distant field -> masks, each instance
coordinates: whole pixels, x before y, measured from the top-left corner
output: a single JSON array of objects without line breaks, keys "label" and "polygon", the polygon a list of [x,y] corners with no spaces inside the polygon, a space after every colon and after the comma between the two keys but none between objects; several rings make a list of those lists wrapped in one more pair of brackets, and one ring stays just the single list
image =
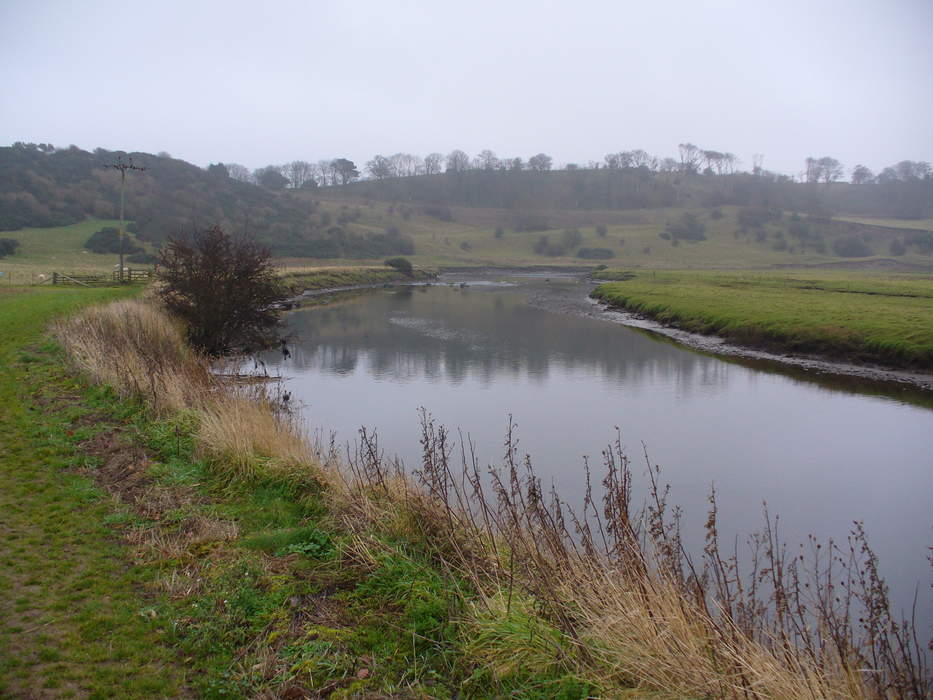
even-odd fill
[{"label": "distant field", "polygon": [[0,285],[15,283],[30,283],[40,274],[48,275],[53,271],[68,273],[82,273],[109,272],[118,266],[119,256],[115,254],[99,254],[88,251],[82,247],[90,236],[103,227],[119,227],[119,220],[90,219],[80,223],[68,226],[51,228],[32,228],[0,232],[0,237],[12,238],[20,241],[20,247],[15,255],[0,258],[0,272],[5,273],[0,278]]},{"label": "distant field", "polygon": [[[591,267],[602,263],[636,269],[682,269],[765,268],[773,266],[805,266],[852,261],[858,265],[871,265],[874,261],[891,259],[888,246],[897,233],[876,229],[864,230],[876,254],[858,258],[842,258],[832,253],[831,240],[827,238],[828,250],[823,253],[792,238],[778,238],[781,226],[787,227],[789,213],[781,224],[768,223],[759,230],[740,232],[737,207],[720,207],[721,218],[715,218],[711,208],[608,211],[577,210],[534,212],[549,226],[545,231],[517,232],[512,224],[518,213],[512,210],[449,207],[452,220],[447,221],[426,215],[424,207],[371,202],[321,201],[323,208],[338,215],[342,212],[356,212],[358,216],[350,225],[355,230],[381,232],[392,226],[414,239],[416,254],[410,257],[416,264],[428,267],[467,265],[571,265]],[[567,228],[576,228],[582,236],[580,247],[609,249],[614,257],[607,260],[580,259],[575,248],[567,255],[551,256],[536,254],[533,247],[543,234],[556,241]],[[676,222],[686,211],[693,213],[705,227],[706,241],[674,243],[661,237],[669,222]],[[896,264],[933,269],[933,256],[912,250],[896,258]],[[598,225],[606,226],[606,236],[599,236],[595,230]],[[497,237],[496,228],[503,229]]]},{"label": "distant field", "polygon": [[[593,294],[603,300],[692,331],[717,334],[737,342],[795,352],[816,353],[857,361],[879,362],[896,366],[933,370],[933,279],[925,275],[887,275],[841,271],[815,273],[811,271],[765,272],[636,272],[631,279],[603,284]],[[621,271],[606,271],[606,277],[625,277]]]},{"label": "distant field", "polygon": [[898,228],[933,231],[933,218],[921,219],[902,219],[880,218],[854,217],[838,216],[839,220],[870,225]]},{"label": "distant field", "polygon": [[[321,208],[353,234],[381,233],[394,228],[414,241],[415,255],[408,256],[415,265],[426,268],[465,266],[511,266],[544,265],[593,267],[600,264],[629,269],[744,269],[816,265],[893,266],[908,270],[933,270],[933,256],[912,245],[900,256],[890,254],[893,239],[906,238],[890,226],[921,226],[923,221],[837,219],[821,247],[788,235],[792,217],[788,212],[778,221],[743,230],[737,207],[611,211],[574,210],[532,212],[537,221],[549,228],[539,231],[515,231],[522,212],[504,209],[447,207],[444,218],[428,215],[426,206],[365,202],[316,200]],[[118,256],[86,252],[82,246],[90,235],[103,226],[117,225],[112,220],[89,220],[73,226],[1,232],[0,236],[21,240],[20,252],[0,260],[0,285],[13,281],[26,283],[51,272],[102,272],[114,269]],[[382,265],[382,259],[340,259],[278,258],[275,263],[286,268]],[[667,226],[678,221],[689,211],[704,227],[705,240],[693,242],[664,239]],[[563,255],[541,255],[534,250],[542,235],[557,243],[568,229],[579,231],[580,241]],[[839,257],[833,250],[833,241],[841,236],[864,238],[873,254],[854,258]],[[580,248],[601,248],[612,252],[610,259],[585,259],[578,256]]]}]

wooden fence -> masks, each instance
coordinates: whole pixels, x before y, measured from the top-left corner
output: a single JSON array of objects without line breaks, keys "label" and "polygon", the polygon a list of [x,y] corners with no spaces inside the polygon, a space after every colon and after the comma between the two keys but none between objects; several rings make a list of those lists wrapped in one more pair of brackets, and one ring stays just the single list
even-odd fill
[{"label": "wooden fence", "polygon": [[[119,271],[114,271],[109,274],[68,274],[57,272],[52,272],[51,283],[55,285],[103,286],[119,284],[121,280]],[[150,269],[124,269],[122,283],[143,283],[151,280],[154,272]]]},{"label": "wooden fence", "polygon": [[[119,271],[96,273],[79,272],[70,273],[58,272],[44,273],[11,269],[0,269],[0,286],[32,286],[46,284],[80,286],[111,286],[120,283]],[[154,269],[138,269],[124,268],[123,282],[135,284],[146,283],[154,279]]]}]

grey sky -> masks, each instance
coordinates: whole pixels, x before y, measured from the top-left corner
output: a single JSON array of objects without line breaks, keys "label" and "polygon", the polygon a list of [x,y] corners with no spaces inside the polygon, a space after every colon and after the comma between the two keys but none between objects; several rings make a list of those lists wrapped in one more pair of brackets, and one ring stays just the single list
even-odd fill
[{"label": "grey sky", "polygon": [[222,160],[253,166],[345,156],[361,164],[377,153],[465,150],[472,155],[487,147],[502,157],[548,152],[559,162],[601,160],[606,152],[642,148],[658,156],[675,155],[679,141],[736,154],[748,168],[754,153],[765,154],[765,168],[797,174],[806,155],[837,157],[848,169],[860,162],[876,170],[902,159],[933,160],[933,0],[776,0],[593,1],[407,2],[396,0],[257,2],[0,0],[0,145],[24,141],[169,153],[200,165]]}]

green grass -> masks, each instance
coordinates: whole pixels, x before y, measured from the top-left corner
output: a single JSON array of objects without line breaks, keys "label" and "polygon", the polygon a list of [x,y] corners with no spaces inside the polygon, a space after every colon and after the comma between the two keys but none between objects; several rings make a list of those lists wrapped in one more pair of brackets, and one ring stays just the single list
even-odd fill
[{"label": "green grass", "polygon": [[318,290],[363,285],[416,281],[433,279],[434,272],[418,269],[413,270],[413,274],[409,276],[395,269],[384,266],[355,266],[345,267],[330,266],[313,268],[282,268],[282,279],[294,294],[306,290]]},{"label": "green grass", "polygon": [[[718,334],[740,343],[787,351],[824,354],[835,358],[930,370],[933,366],[933,279],[917,275],[887,275],[846,272],[679,272],[639,272],[626,281],[609,282],[595,289],[594,296],[608,302],[695,332]],[[602,274],[610,279],[614,272],[608,271]]]},{"label": "green grass", "polygon": [[[538,212],[548,222],[548,231],[516,232],[512,225],[516,210],[453,207],[454,221],[444,221],[425,215],[417,205],[402,207],[380,202],[353,202],[319,199],[327,194],[315,192],[313,197],[335,221],[341,212],[358,211],[360,216],[344,226],[357,234],[380,233],[393,226],[414,240],[416,255],[407,256],[418,267],[430,269],[464,266],[568,266],[591,267],[603,262],[632,269],[738,269],[835,264],[871,265],[879,260],[890,260],[889,245],[896,232],[875,229],[868,232],[875,255],[856,259],[843,259],[832,254],[831,240],[827,240],[827,253],[801,247],[800,242],[790,237],[783,241],[775,236],[788,222],[766,224],[762,232],[767,235],[759,241],[757,231],[738,233],[738,207],[720,207],[722,218],[713,218],[714,209],[698,207],[616,211],[580,210]],[[45,229],[25,229],[1,234],[22,241],[19,253],[0,260],[0,287],[11,279],[26,283],[52,271],[103,272],[113,270],[118,256],[89,253],[81,247],[90,235],[103,226],[116,225],[114,221],[90,220],[70,226]],[[616,257],[607,261],[578,259],[575,250],[566,255],[553,257],[535,254],[532,248],[542,234],[557,240],[566,228],[577,228],[583,236],[582,247],[611,249]],[[686,210],[695,214],[706,227],[706,241],[673,243],[660,237],[669,222],[676,221]],[[285,268],[382,266],[382,260],[283,258],[277,261]],[[855,217],[838,217],[843,221],[898,228],[933,228],[933,220],[862,219]],[[933,257],[912,249],[895,260],[900,264],[933,268]],[[327,286],[367,283],[339,274]],[[606,236],[597,236],[596,225],[606,225]],[[503,228],[502,236],[494,235],[497,228]],[[321,279],[322,270],[317,270],[314,277]]]},{"label": "green grass", "polygon": [[[424,215],[416,204],[406,208],[381,202],[325,201],[321,202],[322,208],[337,216],[342,206],[359,213],[359,218],[346,226],[358,233],[381,232],[391,225],[414,240],[416,255],[408,256],[416,265],[433,268],[451,266],[516,266],[545,265],[592,267],[601,263],[635,269],[744,269],[777,266],[806,266],[830,263],[870,264],[879,259],[889,259],[890,234],[873,233],[872,246],[877,255],[852,260],[837,257],[831,253],[831,241],[827,240],[827,252],[819,253],[811,247],[803,249],[795,239],[787,237],[788,249],[778,250],[777,225],[768,223],[764,228],[767,238],[759,241],[755,231],[739,234],[738,207],[720,207],[722,218],[713,218],[713,209],[700,207],[618,211],[576,210],[538,212],[549,224],[549,230],[537,232],[515,232],[511,224],[516,210],[452,207],[454,221],[443,221]],[[609,260],[583,260],[572,254],[553,257],[535,254],[532,248],[542,234],[557,240],[566,228],[578,228],[583,237],[582,247],[611,249],[616,256]],[[706,227],[706,240],[693,243],[682,241],[677,245],[660,237],[669,222],[676,221],[686,210],[694,213]],[[933,257],[912,250],[896,259],[901,264],[933,267]],[[321,264],[359,265],[362,261],[317,261]],[[597,224],[606,225],[607,235],[601,238],[596,231]],[[310,264],[300,259],[288,259],[290,265]],[[500,238],[494,234],[497,227],[504,229]],[[319,201],[326,193],[316,193],[313,197]],[[781,223],[786,227],[789,214]]]},{"label": "green grass", "polygon": [[933,231],[933,218],[921,219],[905,219],[883,218],[859,217],[839,216],[834,218],[844,221],[895,228]]},{"label": "green grass", "polygon": [[50,228],[31,228],[0,232],[0,237],[12,238],[20,241],[20,247],[14,255],[0,259],[0,270],[5,273],[0,279],[0,286],[9,283],[11,275],[14,282],[30,283],[40,274],[50,275],[52,271],[75,273],[111,272],[119,264],[119,256],[115,254],[101,254],[88,251],[83,246],[90,236],[103,227],[119,227],[119,221],[113,220],[89,219],[83,222],[67,226]]},{"label": "green grass", "polygon": [[[154,416],[140,403],[120,399],[109,388],[90,386],[69,371],[56,344],[44,338],[42,328],[51,320],[91,304],[127,296],[131,289],[5,288],[0,299],[0,404],[0,617],[0,695],[21,696],[40,691],[65,696],[173,697],[190,694],[213,699],[311,691],[328,697],[389,696],[449,698],[464,692],[473,697],[586,697],[588,687],[544,662],[494,675],[461,621],[462,607],[472,596],[469,586],[433,561],[433,543],[396,533],[348,533],[332,518],[320,489],[270,481],[230,484],[198,456],[193,415]],[[128,475],[108,483],[106,457],[88,446],[104,438],[135,455],[145,449],[144,496],[126,492]],[[487,630],[486,635],[507,643],[510,634],[531,635],[537,632],[518,620],[507,631]],[[368,556],[359,558],[359,537],[366,537]]]},{"label": "green grass", "polygon": [[150,603],[141,593],[146,573],[129,565],[124,549],[114,535],[112,523],[119,519],[109,498],[75,467],[85,463],[77,444],[106,426],[98,417],[103,405],[77,400],[83,387],[65,372],[52,347],[40,341],[43,323],[88,304],[126,296],[126,290],[11,290],[0,291],[0,445],[0,695],[6,696],[159,697],[182,695],[185,677],[175,669],[175,654],[165,643],[165,629],[144,612]]}]

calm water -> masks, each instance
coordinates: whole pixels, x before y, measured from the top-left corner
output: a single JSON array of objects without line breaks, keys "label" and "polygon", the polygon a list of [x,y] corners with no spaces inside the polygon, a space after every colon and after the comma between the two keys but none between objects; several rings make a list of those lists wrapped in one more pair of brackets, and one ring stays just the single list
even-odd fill
[{"label": "calm water", "polygon": [[440,423],[471,436],[482,464],[499,464],[509,413],[517,423],[521,454],[528,453],[546,484],[552,479],[568,502],[582,499],[582,455],[596,464],[618,425],[638,482],[644,483],[643,445],[672,487],[671,500],[683,507],[688,546],[699,547],[710,484],[717,488],[724,545],[760,527],[763,501],[780,516],[783,535],[794,544],[810,534],[844,540],[854,519],[864,520],[897,604],[909,607],[919,587],[918,616],[922,636],[927,638],[933,614],[927,547],[933,543],[933,411],[896,398],[865,394],[702,355],[617,324],[533,307],[527,301],[541,290],[562,287],[579,300],[586,290],[570,281],[525,279],[513,283],[383,289],[325,307],[289,314],[288,323],[296,337],[289,360],[270,352],[264,360],[288,378],[287,386],[302,403],[310,431],[336,432],[338,442],[353,441],[360,426],[377,429],[382,448],[414,467],[420,462],[417,408],[424,406]]}]

